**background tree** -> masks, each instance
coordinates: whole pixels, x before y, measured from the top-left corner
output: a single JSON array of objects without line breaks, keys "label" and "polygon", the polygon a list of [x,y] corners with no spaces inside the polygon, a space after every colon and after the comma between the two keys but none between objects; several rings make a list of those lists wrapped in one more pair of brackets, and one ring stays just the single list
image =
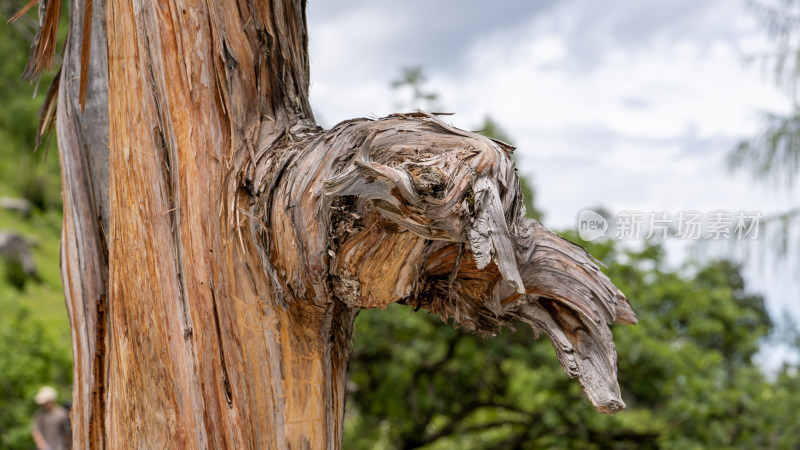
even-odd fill
[{"label": "background tree", "polygon": [[640,250],[626,250],[613,241],[583,244],[607,266],[610,278],[641,301],[637,306],[639,325],[615,329],[618,350],[629,357],[620,361],[620,378],[628,410],[613,417],[595,415],[579,391],[553,363],[555,355],[546,344],[529,342],[523,329],[508,330],[489,341],[442,324],[440,318],[399,306],[390,307],[391,314],[362,313],[356,322],[354,350],[350,374],[352,382],[345,447],[359,449],[384,448],[475,449],[516,448],[790,448],[800,445],[800,434],[794,425],[800,418],[800,400],[794,392],[800,379],[794,366],[784,366],[774,377],[765,375],[752,357],[774,329],[761,297],[747,292],[738,267],[727,261],[691,263],[678,270],[668,269],[661,246],[651,244]]},{"label": "background tree", "polygon": [[[797,193],[797,177],[800,172],[800,111],[798,107],[798,84],[800,80],[800,15],[800,2],[793,0],[754,0],[749,3],[757,17],[762,23],[775,46],[774,51],[765,55],[758,55],[755,59],[771,70],[775,84],[788,95],[793,110],[787,114],[770,112],[763,115],[763,128],[754,136],[741,142],[729,155],[728,162],[731,169],[750,171],[755,179],[784,187],[791,193]],[[772,242],[776,255],[785,256],[797,254],[789,250],[798,248],[800,241],[798,222],[800,218],[800,204],[767,218],[765,230]]]},{"label": "background tree", "polygon": [[428,90],[425,85],[428,80],[423,68],[419,66],[403,67],[397,79],[392,81],[391,85],[395,90],[397,95],[404,98],[396,102],[396,108],[399,110],[408,110],[423,109],[429,111],[439,111],[439,94],[432,90]]}]

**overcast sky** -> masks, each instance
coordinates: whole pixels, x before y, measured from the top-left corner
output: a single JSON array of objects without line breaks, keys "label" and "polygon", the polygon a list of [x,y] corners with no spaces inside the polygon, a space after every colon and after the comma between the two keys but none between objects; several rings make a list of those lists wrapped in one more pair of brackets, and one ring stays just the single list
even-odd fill
[{"label": "overcast sky", "polygon": [[[630,210],[678,212],[682,210],[761,210],[766,214],[788,208],[798,196],[783,189],[753,184],[746,174],[729,174],[723,160],[738,140],[758,130],[762,111],[788,112],[789,101],[771,84],[765,70],[744,60],[769,48],[765,34],[744,0],[629,0],[495,1],[491,2],[354,0],[335,2],[311,1],[308,6],[312,79],[311,100],[319,119],[326,127],[351,117],[382,116],[394,111],[398,98],[389,85],[404,66],[422,66],[429,77],[426,87],[440,94],[443,109],[457,114],[448,120],[465,129],[476,129],[487,114],[497,120],[516,143],[519,171],[532,178],[537,191],[537,204],[546,214],[545,224],[553,228],[574,228],[576,214],[583,208],[601,205],[612,211]],[[800,318],[800,284],[794,270],[766,270],[761,263],[748,266],[747,277],[752,288],[766,294],[773,315],[789,307]],[[670,250],[682,259],[687,251],[672,244]]]}]

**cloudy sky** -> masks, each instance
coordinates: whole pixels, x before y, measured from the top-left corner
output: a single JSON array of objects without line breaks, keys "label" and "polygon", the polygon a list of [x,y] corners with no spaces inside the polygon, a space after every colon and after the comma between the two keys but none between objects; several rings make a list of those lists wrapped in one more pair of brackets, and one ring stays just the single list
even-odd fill
[{"label": "cloudy sky", "polygon": [[[448,120],[465,129],[476,129],[487,114],[497,120],[516,143],[520,173],[533,177],[538,205],[546,214],[545,224],[554,228],[574,228],[576,215],[582,208],[601,205],[612,211],[630,210],[678,212],[682,210],[760,210],[766,214],[788,208],[798,196],[778,187],[755,185],[746,174],[729,174],[723,160],[738,140],[757,131],[763,111],[788,112],[789,102],[770,82],[767,71],[746,60],[770,48],[762,28],[744,0],[566,0],[477,2],[414,0],[399,2],[360,0],[333,2],[310,0],[308,8],[312,78],[311,99],[319,119],[326,127],[351,117],[382,116],[395,111],[399,95],[389,86],[404,66],[422,66],[429,78],[426,88],[438,92],[443,109],[457,114]],[[767,295],[773,315],[789,308],[800,318],[800,287],[794,270],[765,269],[762,263],[748,265],[747,278],[753,288]],[[671,252],[681,260],[689,251],[670,245]]]}]

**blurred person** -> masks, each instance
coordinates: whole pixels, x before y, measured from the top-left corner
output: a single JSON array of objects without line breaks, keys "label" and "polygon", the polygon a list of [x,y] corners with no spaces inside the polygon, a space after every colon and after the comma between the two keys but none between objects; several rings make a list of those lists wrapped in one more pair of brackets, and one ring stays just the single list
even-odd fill
[{"label": "blurred person", "polygon": [[34,416],[32,427],[32,435],[38,449],[55,450],[66,450],[71,448],[71,430],[69,414],[65,408],[56,403],[57,397],[57,392],[52,386],[42,386],[35,397],[35,401],[40,407]]}]

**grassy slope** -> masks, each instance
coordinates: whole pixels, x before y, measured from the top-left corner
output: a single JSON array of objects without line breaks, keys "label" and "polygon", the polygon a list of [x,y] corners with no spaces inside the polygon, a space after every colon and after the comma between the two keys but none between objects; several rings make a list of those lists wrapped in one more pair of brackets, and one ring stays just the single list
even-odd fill
[{"label": "grassy slope", "polygon": [[[61,224],[61,205],[57,155],[55,142],[50,142],[49,151],[33,152],[38,110],[52,74],[45,75],[41,81],[38,96],[34,98],[34,87],[19,79],[26,62],[29,45],[24,27],[8,25],[3,20],[0,24],[0,142],[0,197],[20,197],[28,199],[37,205],[30,217],[24,218],[16,213],[0,209],[0,230],[13,230],[35,243],[32,249],[38,272],[38,279],[26,278],[21,289],[12,281],[19,275],[14,263],[0,258],[0,448],[34,448],[28,427],[35,407],[32,398],[42,384],[52,384],[59,390],[61,402],[69,401],[71,384],[71,348],[69,330],[59,272],[59,247]],[[24,0],[0,0],[0,16],[9,17],[24,4]],[[60,32],[62,43],[66,28],[62,24]],[[36,17],[34,7],[31,16]]]},{"label": "grassy slope", "polygon": [[36,212],[27,220],[5,211],[0,211],[0,229],[16,231],[35,243],[33,249],[39,280],[27,278],[21,290],[8,281],[14,266],[6,262],[0,265],[0,358],[0,447],[5,448],[29,447],[32,442],[29,437],[28,424],[35,407],[32,401],[33,396],[42,384],[52,384],[60,391],[60,401],[68,401],[71,397],[71,350],[70,337],[58,266],[60,223],[60,213],[52,211],[46,212]]}]

